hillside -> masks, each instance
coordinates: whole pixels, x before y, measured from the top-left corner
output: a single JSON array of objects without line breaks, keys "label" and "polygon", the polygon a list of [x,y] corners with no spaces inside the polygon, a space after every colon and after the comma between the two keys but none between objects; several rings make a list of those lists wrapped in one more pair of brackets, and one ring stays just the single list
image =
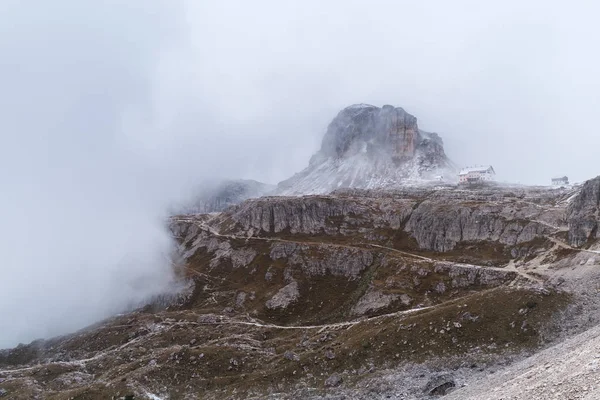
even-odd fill
[{"label": "hillside", "polygon": [[412,187],[392,191],[347,189],[320,196],[252,198],[219,214],[182,215],[171,218],[170,227],[179,244],[181,260],[177,265],[186,289],[135,312],[113,318],[75,334],[0,352],[0,389],[11,398],[91,399],[118,398],[152,399],[321,398],[332,395],[369,399],[385,398],[410,399],[445,393],[470,382],[475,382],[513,362],[598,323],[598,299],[591,293],[600,286],[598,238],[597,179],[572,190],[514,187],[471,189]]}]

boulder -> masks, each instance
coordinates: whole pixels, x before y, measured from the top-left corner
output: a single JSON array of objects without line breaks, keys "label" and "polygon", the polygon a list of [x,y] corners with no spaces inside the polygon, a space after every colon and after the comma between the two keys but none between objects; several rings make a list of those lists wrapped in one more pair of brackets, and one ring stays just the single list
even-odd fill
[{"label": "boulder", "polygon": [[456,383],[451,375],[438,375],[431,378],[426,385],[423,391],[430,396],[443,396],[449,393],[452,389],[456,387]]}]

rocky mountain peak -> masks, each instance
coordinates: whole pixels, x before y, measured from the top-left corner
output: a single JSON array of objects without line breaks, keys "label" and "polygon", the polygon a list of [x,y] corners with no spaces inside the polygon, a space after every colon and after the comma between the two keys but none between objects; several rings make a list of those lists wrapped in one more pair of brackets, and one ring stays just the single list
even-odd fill
[{"label": "rocky mountain peak", "polygon": [[321,149],[311,158],[308,168],[289,179],[280,183],[278,189],[278,194],[302,194],[325,193],[335,189],[349,187],[367,189],[400,186],[408,181],[431,180],[435,175],[453,174],[455,168],[445,155],[441,138],[436,134],[423,131],[418,128],[417,119],[402,108],[389,105],[381,107],[365,104],[356,104],[345,108],[331,121],[323,138]]}]

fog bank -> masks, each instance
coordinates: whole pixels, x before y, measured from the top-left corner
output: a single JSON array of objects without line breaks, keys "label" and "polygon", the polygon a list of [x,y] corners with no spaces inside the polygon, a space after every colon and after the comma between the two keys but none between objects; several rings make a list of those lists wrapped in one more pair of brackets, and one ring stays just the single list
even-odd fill
[{"label": "fog bank", "polygon": [[72,331],[170,288],[174,278],[165,258],[173,244],[164,226],[167,207],[186,197],[198,182],[240,177],[275,183],[302,169],[318,148],[327,125],[340,109],[352,103],[394,104],[417,116],[422,129],[439,133],[445,141],[447,154],[459,165],[493,164],[500,180],[545,185],[553,175],[567,175],[575,182],[600,174],[595,114],[600,104],[600,58],[596,54],[600,33],[594,19],[600,7],[591,1],[574,1],[567,7],[555,1],[485,3],[467,0],[418,2],[377,0],[367,4],[355,0],[222,2],[141,0],[93,2],[57,0],[50,3],[9,0],[0,3],[0,181],[2,185],[0,255],[0,347]]}]

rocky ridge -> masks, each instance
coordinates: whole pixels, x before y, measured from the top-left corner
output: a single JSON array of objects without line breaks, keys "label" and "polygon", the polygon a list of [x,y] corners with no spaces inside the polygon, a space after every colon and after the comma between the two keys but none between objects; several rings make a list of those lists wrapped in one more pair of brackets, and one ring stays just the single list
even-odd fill
[{"label": "rocky ridge", "polygon": [[[468,243],[494,243],[516,250],[519,245],[530,242],[550,234],[558,229],[566,230],[564,210],[540,207],[546,200],[542,197],[528,202],[525,194],[536,195],[535,190],[483,190],[475,192],[464,190],[444,190],[420,188],[383,192],[372,190],[341,190],[328,195],[297,197],[266,197],[250,200],[240,205],[232,207],[211,221],[222,232],[247,236],[266,236],[287,233],[294,235],[339,235],[363,241],[384,242],[394,240],[405,240],[404,246],[417,251],[448,252]],[[544,189],[539,188],[539,194],[544,193]]]}]

